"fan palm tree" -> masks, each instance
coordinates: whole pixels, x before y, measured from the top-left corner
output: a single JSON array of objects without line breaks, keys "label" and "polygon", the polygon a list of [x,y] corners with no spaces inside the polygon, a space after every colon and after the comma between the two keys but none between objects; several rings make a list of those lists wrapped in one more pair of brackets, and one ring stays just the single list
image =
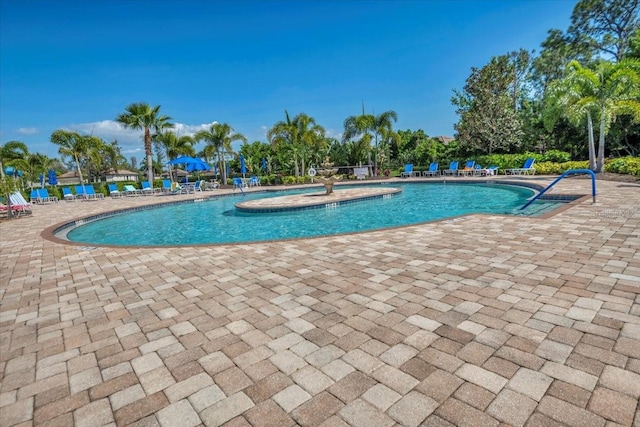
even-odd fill
[{"label": "fan palm tree", "polygon": [[219,167],[222,183],[226,185],[227,181],[225,155],[233,152],[232,145],[233,141],[238,141],[247,142],[247,138],[240,133],[235,133],[232,127],[226,123],[213,123],[208,129],[197,132],[194,137],[194,141],[203,141],[208,145],[212,146],[217,155]]},{"label": "fan palm tree", "polygon": [[147,177],[150,184],[153,182],[152,136],[151,132],[160,133],[165,130],[175,126],[170,123],[171,117],[159,114],[160,105],[153,107],[146,103],[132,103],[125,108],[126,112],[121,114],[116,117],[116,121],[122,124],[127,128],[138,130],[144,130],[144,143],[147,167]]}]

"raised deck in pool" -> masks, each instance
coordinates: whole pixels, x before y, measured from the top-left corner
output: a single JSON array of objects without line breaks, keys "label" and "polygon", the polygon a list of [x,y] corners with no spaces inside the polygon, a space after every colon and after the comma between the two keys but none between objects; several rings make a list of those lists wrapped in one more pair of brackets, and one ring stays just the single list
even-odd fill
[{"label": "raised deck in pool", "polygon": [[265,198],[238,203],[234,206],[241,212],[260,213],[279,212],[332,207],[342,204],[379,198],[390,197],[402,191],[401,189],[395,187],[367,188],[346,189],[335,189],[332,194],[326,195],[324,191],[316,193],[312,193],[292,195],[270,198]]}]

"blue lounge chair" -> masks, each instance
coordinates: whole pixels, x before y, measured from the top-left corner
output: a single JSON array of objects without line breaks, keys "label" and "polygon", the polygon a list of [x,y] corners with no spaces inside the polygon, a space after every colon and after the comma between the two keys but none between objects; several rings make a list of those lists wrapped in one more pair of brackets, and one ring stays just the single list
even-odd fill
[{"label": "blue lounge chair", "polygon": [[471,160],[467,161],[463,169],[458,170],[458,175],[466,176],[473,175],[475,172],[475,161]]},{"label": "blue lounge chair", "polygon": [[115,197],[121,198],[123,195],[123,193],[118,189],[117,184],[113,183],[111,183],[108,185],[109,191],[109,195],[113,198],[117,198]]},{"label": "blue lounge chair", "polygon": [[86,193],[86,187],[82,185],[76,185],[75,187],[76,199],[84,199],[82,200],[88,199],[88,195]]},{"label": "blue lounge chair", "polygon": [[172,183],[170,179],[164,179],[163,182],[162,192],[166,193],[171,192],[172,192]]},{"label": "blue lounge chair", "polygon": [[261,179],[256,176],[251,176],[249,182],[249,186],[261,186]]},{"label": "blue lounge chair", "polygon": [[136,196],[140,195],[140,190],[136,189],[133,185],[124,185],[124,194],[127,196]]},{"label": "blue lounge chair", "polygon": [[449,169],[447,169],[443,171],[443,175],[457,175],[458,173],[458,161],[451,161],[450,164]]},{"label": "blue lounge chair", "polygon": [[93,200],[104,199],[104,195],[101,193],[96,192],[94,186],[90,184],[89,184],[85,186],[85,191],[88,199]]},{"label": "blue lounge chair", "polygon": [[142,181],[142,185],[141,192],[144,195],[154,195],[157,190],[163,191],[160,189],[156,189],[151,187],[149,181]]},{"label": "blue lounge chair", "polygon": [[438,168],[438,163],[436,162],[432,162],[430,165],[428,170],[424,171],[423,172],[423,176],[437,176],[440,174]]},{"label": "blue lounge chair", "polygon": [[62,192],[63,190],[63,196],[64,200],[69,201],[77,201],[76,195],[75,195],[69,187],[63,187]]},{"label": "blue lounge chair", "polygon": [[203,190],[202,186],[203,182],[202,180],[198,180],[200,181],[196,181],[193,187],[193,192],[202,192]]},{"label": "blue lounge chair", "polygon": [[404,172],[401,173],[401,178],[412,177],[414,172],[413,171],[413,164],[407,164],[406,163]]},{"label": "blue lounge chair", "polygon": [[33,203],[39,203],[40,196],[38,191],[37,189],[33,189],[30,193],[30,202]]},{"label": "blue lounge chair", "polygon": [[234,188],[238,188],[241,189],[247,187],[247,184],[240,178],[233,178],[232,181]]},{"label": "blue lounge chair", "polygon": [[55,197],[49,196],[48,190],[44,188],[39,189],[35,189],[31,190],[30,195],[30,203],[37,204],[42,204],[57,203],[58,199]]},{"label": "blue lounge chair", "polygon": [[527,174],[535,175],[535,170],[534,165],[535,159],[533,158],[528,158],[525,162],[522,168],[517,168],[507,169],[505,170],[505,174],[517,175]]}]

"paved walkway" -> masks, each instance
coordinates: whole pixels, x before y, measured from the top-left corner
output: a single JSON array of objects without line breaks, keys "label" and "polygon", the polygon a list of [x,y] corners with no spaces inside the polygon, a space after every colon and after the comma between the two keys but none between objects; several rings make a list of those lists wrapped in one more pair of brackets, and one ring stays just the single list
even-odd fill
[{"label": "paved walkway", "polygon": [[[37,206],[30,217],[1,222],[0,343],[0,426],[198,426],[318,426],[490,426],[505,425],[640,426],[640,185],[600,181],[597,205],[586,200],[548,219],[482,215],[397,229],[335,237],[269,243],[171,248],[97,248],[56,243],[40,238],[41,230],[62,221],[109,209],[158,202],[159,196]],[[589,194],[590,181],[576,178],[563,181],[558,192]],[[154,225],[132,224],[131,232]],[[522,177],[544,183],[548,178]]]}]

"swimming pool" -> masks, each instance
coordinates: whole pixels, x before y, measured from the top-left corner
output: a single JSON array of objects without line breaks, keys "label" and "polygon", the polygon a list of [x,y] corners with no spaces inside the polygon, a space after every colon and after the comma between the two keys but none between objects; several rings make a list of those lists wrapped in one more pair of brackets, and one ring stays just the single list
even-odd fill
[{"label": "swimming pool", "polygon": [[321,191],[317,188],[281,192],[264,192],[233,196],[215,197],[194,202],[176,203],[109,216],[91,221],[58,234],[73,242],[96,245],[137,246],[165,246],[253,242],[330,235],[379,229],[389,227],[408,225],[472,213],[487,213],[510,214],[523,205],[535,192],[528,188],[509,185],[483,184],[395,183],[388,187],[399,187],[403,190],[394,196],[318,209],[270,213],[241,213],[233,206],[240,201],[290,194]]}]

